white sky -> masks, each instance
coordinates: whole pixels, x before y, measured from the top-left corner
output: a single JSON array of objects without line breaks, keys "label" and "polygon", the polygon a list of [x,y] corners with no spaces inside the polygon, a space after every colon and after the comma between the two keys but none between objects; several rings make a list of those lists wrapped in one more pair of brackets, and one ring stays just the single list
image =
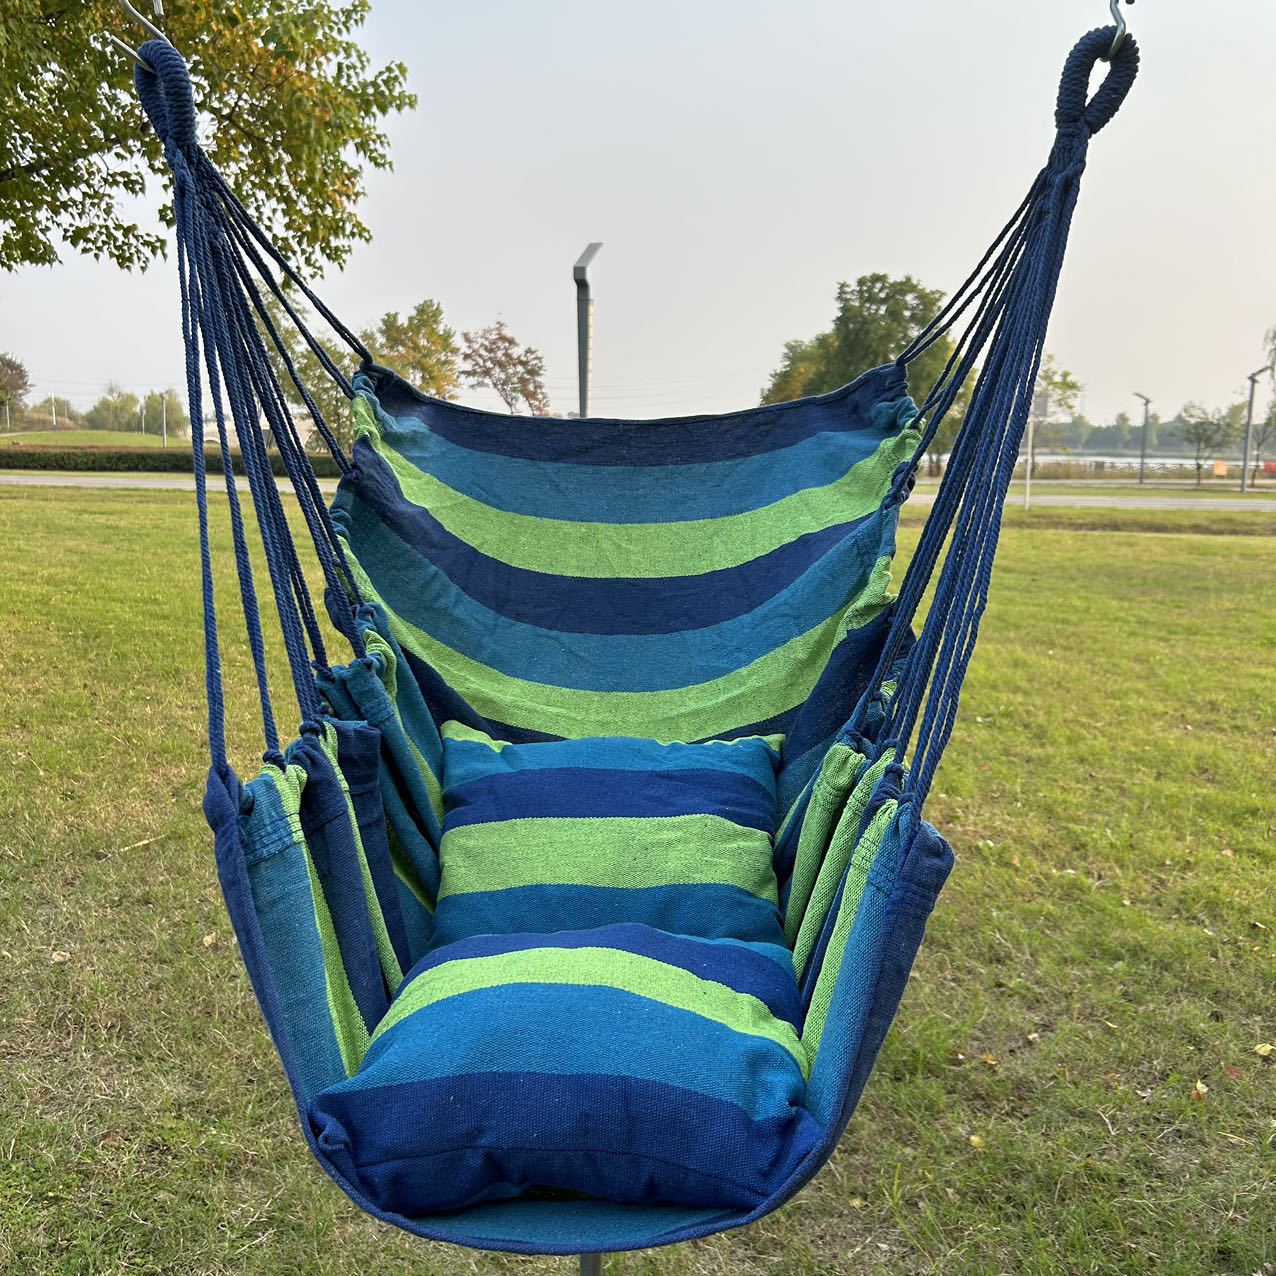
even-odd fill
[{"label": "white sky", "polygon": [[[640,416],[724,410],[753,404],[787,341],[828,326],[836,282],[869,272],[912,273],[933,288],[956,288],[1013,209],[1048,151],[1058,71],[1077,36],[1109,20],[1104,0],[929,0],[851,5],[844,0],[645,0],[601,5],[595,0],[376,0],[364,38],[375,58],[407,61],[420,109],[389,122],[396,172],[374,175],[363,211],[375,239],[320,290],[353,327],[432,295],[458,330],[504,317],[518,337],[545,352],[555,409],[574,407],[575,319],[570,267],[589,239],[606,242],[596,268],[595,413]],[[1263,332],[1276,322],[1276,197],[1272,97],[1276,81],[1276,4],[1268,0],[1145,0],[1127,11],[1143,50],[1144,72],[1119,118],[1095,140],[1049,345],[1088,387],[1082,408],[1096,424],[1138,409],[1131,391],[1144,389],[1168,418],[1189,398],[1219,405],[1243,397],[1246,375],[1261,365]],[[0,347],[25,359],[38,387],[86,407],[112,377],[134,390],[183,382],[175,275],[170,261],[135,277],[69,254],[63,265],[0,277]]]}]

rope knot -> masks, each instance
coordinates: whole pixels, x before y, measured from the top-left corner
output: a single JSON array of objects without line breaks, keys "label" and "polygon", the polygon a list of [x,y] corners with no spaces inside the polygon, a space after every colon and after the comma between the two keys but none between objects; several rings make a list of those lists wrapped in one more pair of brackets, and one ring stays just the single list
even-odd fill
[{"label": "rope knot", "polygon": [[189,71],[184,60],[173,46],[163,40],[151,40],[140,46],[139,55],[149,68],[138,65],[134,67],[134,82],[137,93],[157,135],[167,151],[171,148],[179,152],[191,150],[197,146],[196,113]]},{"label": "rope knot", "polygon": [[1106,60],[1118,30],[1113,25],[1091,31],[1078,42],[1066,62],[1061,82],[1056,113],[1056,124],[1061,131],[1083,125],[1090,135],[1097,133],[1115,116],[1137,77],[1140,62],[1137,41],[1128,35],[1116,56],[1111,59],[1109,72],[1093,97],[1088,97],[1090,77],[1098,63]]}]

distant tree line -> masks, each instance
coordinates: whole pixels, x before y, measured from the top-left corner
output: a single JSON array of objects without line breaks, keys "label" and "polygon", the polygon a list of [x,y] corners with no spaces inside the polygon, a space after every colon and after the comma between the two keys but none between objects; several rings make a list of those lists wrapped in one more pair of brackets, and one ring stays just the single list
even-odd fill
[{"label": "distant tree line", "polygon": [[[894,361],[942,307],[944,293],[927,288],[912,276],[895,278],[879,272],[837,285],[832,325],[812,338],[788,341],[780,363],[762,393],[762,403],[769,404],[829,392],[844,385],[869,368]],[[1140,450],[1144,424],[1121,412],[1110,425],[1094,425],[1076,410],[1084,385],[1047,353],[1038,376],[1033,412],[1032,449],[1037,451],[1122,453]],[[1155,413],[1148,415],[1147,450],[1192,458],[1200,482],[1205,461],[1241,444],[1248,405],[1239,402],[1215,410],[1190,402],[1168,422]],[[953,351],[952,341],[945,336],[909,365],[909,377],[915,393],[923,396],[941,374]],[[1264,456],[1276,450],[1276,400],[1256,412],[1251,438],[1255,476],[1261,471]],[[929,458],[930,472],[938,474],[964,417],[969,398],[962,395],[934,439]],[[1276,361],[1276,330],[1267,335],[1269,355]]]}]

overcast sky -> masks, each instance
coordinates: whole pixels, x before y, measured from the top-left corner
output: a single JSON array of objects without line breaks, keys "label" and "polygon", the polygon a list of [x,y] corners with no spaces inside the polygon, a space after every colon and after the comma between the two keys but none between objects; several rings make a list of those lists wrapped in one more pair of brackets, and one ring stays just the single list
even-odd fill
[{"label": "overcast sky", "polygon": [[[732,409],[754,403],[788,340],[828,326],[836,282],[874,271],[915,275],[932,288],[954,289],[1014,208],[1047,154],[1058,71],[1077,36],[1109,19],[1105,0],[915,0],[866,4],[835,0],[612,0],[376,0],[363,38],[376,59],[405,59],[420,108],[388,123],[397,171],[372,176],[364,213],[375,238],[320,289],[353,327],[434,296],[458,330],[504,318],[518,337],[545,352],[555,409],[574,407],[575,331],[571,264],[588,241],[598,239],[594,409],[598,415],[653,416]],[[1191,398],[1219,405],[1240,399],[1276,317],[1276,7],[1270,0],[1145,0],[1127,11],[1143,50],[1144,72],[1119,118],[1095,140],[1048,345],[1087,387],[1082,409],[1096,423],[1137,408],[1132,391],[1145,390],[1166,417]],[[67,254],[63,265],[0,276],[0,347],[25,359],[38,387],[86,407],[111,377],[136,390],[183,382],[176,281],[171,260],[135,276]]]}]

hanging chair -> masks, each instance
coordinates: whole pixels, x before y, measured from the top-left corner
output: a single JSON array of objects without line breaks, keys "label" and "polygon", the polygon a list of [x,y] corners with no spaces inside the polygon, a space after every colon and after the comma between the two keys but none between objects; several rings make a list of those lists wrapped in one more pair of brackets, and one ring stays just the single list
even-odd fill
[{"label": "hanging chair", "polygon": [[[526,1253],[600,1253],[680,1242],[749,1223],[788,1201],[830,1156],[855,1107],[896,1008],[953,854],[922,815],[986,604],[1001,513],[1027,419],[1089,140],[1114,115],[1138,73],[1136,44],[1111,27],[1085,35],[1066,62],[1051,157],[975,272],[897,360],[828,395],[726,415],[639,422],[510,418],[427,397],[379,365],[278,253],[199,148],[191,83],[184,60],[163,40],[142,46],[135,85],[171,166],[191,419],[215,418],[237,571],[267,745],[261,773],[243,783],[228,765],[203,436],[194,431],[212,761],[204,807],[215,836],[217,869],[244,960],[317,1160],[352,1200],[377,1217],[436,1241]],[[285,746],[275,722],[245,514],[230,460],[234,425],[301,718],[299,738]],[[897,521],[918,466],[969,378],[974,384],[933,511],[896,593],[890,583]],[[347,455],[302,382],[272,315],[285,314],[353,405],[356,441]],[[352,655],[340,664],[327,649],[266,441],[277,451],[323,576],[326,611]],[[326,504],[288,404],[301,400],[342,473],[334,501]],[[308,333],[292,299],[301,293],[361,361],[351,381]],[[916,404],[906,387],[909,363],[960,324],[944,374]],[[1100,60],[1110,65],[1093,98],[1088,79]]]}]

